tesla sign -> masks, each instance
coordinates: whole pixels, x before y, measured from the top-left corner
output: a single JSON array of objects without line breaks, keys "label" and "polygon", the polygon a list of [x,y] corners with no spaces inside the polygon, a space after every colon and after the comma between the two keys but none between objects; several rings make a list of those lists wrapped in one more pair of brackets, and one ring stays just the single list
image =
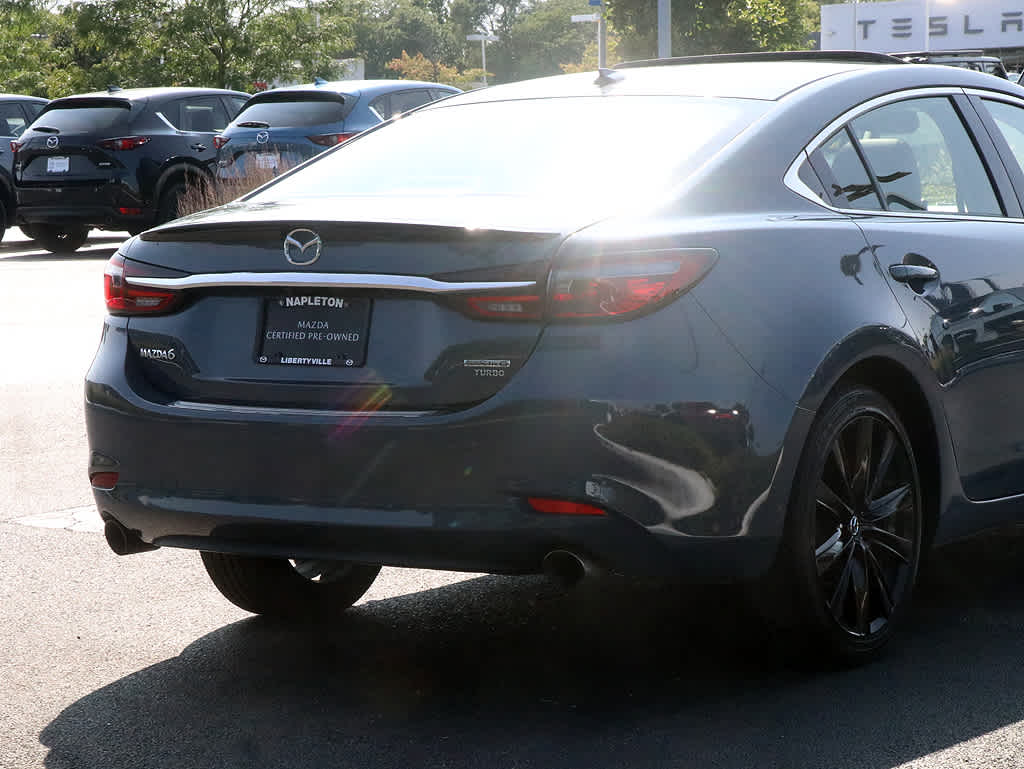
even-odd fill
[{"label": "tesla sign", "polygon": [[945,50],[1024,47],[1024,1],[999,0],[995,2],[954,0],[947,2],[919,0],[898,0],[894,2],[877,2],[821,5],[821,49],[826,50],[867,50],[881,52],[894,52],[916,50]]}]

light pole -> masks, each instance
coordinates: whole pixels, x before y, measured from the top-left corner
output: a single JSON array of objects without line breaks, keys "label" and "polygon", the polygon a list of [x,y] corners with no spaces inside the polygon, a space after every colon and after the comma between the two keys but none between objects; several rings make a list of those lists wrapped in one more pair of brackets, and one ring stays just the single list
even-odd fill
[{"label": "light pole", "polygon": [[486,46],[486,42],[495,42],[499,40],[498,36],[482,33],[467,34],[466,41],[480,41],[481,47],[481,52],[483,75],[483,85],[487,87]]}]

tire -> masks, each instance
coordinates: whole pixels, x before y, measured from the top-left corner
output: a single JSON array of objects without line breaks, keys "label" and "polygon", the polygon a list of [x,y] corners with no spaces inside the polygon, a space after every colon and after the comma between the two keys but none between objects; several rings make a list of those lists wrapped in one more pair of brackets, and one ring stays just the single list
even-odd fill
[{"label": "tire", "polygon": [[44,248],[52,253],[67,254],[77,251],[87,240],[89,231],[87,227],[79,226],[56,226],[36,225],[31,227],[32,237]]},{"label": "tire", "polygon": [[800,462],[783,539],[775,565],[760,591],[769,621],[785,654],[796,656],[794,661],[820,666],[852,666],[870,661],[881,652],[906,612],[920,564],[923,523],[921,483],[912,443],[897,412],[879,392],[859,384],[838,391],[825,402],[811,431]]},{"label": "tire", "polygon": [[179,216],[178,211],[180,198],[184,195],[186,189],[184,184],[173,184],[161,194],[158,209],[156,223],[158,225],[175,219]]},{"label": "tire", "polygon": [[8,205],[0,198],[0,240],[2,240],[5,234],[8,224]]},{"label": "tire", "polygon": [[33,240],[38,240],[39,234],[41,229],[38,225],[21,224],[19,227],[23,234],[27,237]]},{"label": "tire", "polygon": [[380,570],[381,566],[338,561],[314,560],[294,560],[243,556],[203,551],[201,556],[208,575],[222,595],[238,607],[250,612],[276,618],[297,619],[316,619],[339,613],[353,604],[369,589]]}]

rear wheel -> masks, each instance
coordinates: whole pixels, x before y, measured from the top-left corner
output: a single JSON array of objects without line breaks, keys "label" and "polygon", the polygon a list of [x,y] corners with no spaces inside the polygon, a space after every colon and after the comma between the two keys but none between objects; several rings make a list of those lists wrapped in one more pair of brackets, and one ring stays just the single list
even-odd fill
[{"label": "rear wheel", "polygon": [[37,225],[30,228],[32,238],[38,242],[45,249],[53,253],[72,253],[78,250],[87,240],[89,231],[87,227],[81,226],[44,226]]},{"label": "rear wheel", "polygon": [[179,209],[181,200],[185,193],[186,188],[184,184],[174,184],[164,191],[160,198],[156,223],[161,224],[175,219],[179,217]]},{"label": "rear wheel", "polygon": [[237,606],[249,612],[274,617],[298,619],[320,617],[339,612],[351,606],[369,589],[380,570],[381,566],[340,561],[312,559],[296,560],[242,556],[202,551],[202,560],[208,574],[222,595]]},{"label": "rear wheel", "polygon": [[870,388],[855,386],[839,392],[826,403],[812,432],[803,456],[778,563],[768,579],[777,583],[769,593],[775,597],[769,611],[790,651],[826,663],[858,664],[874,657],[889,640],[909,601],[920,562],[923,518],[920,480],[912,444],[898,414],[883,396]]},{"label": "rear wheel", "polygon": [[38,236],[40,229],[38,226],[26,224],[20,225],[20,229],[25,236],[34,240],[38,240]]}]

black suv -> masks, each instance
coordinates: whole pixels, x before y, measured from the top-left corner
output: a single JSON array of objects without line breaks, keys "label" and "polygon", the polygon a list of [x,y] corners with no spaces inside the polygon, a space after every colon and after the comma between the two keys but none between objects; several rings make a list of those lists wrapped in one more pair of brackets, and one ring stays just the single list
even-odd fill
[{"label": "black suv", "polygon": [[46,106],[48,100],[30,96],[7,94],[0,94],[0,239],[9,225],[13,225],[16,200],[12,175],[13,160],[10,146],[11,142],[19,138],[26,128]]},{"label": "black suv", "polygon": [[212,137],[224,129],[248,98],[248,94],[220,89],[178,88],[122,89],[112,88],[106,92],[65,97],[50,102],[13,146],[15,150],[14,172],[18,206],[16,220],[23,230],[51,252],[72,252],[83,244],[91,227],[135,232],[176,217],[179,199],[188,179],[210,179],[217,156]]}]

